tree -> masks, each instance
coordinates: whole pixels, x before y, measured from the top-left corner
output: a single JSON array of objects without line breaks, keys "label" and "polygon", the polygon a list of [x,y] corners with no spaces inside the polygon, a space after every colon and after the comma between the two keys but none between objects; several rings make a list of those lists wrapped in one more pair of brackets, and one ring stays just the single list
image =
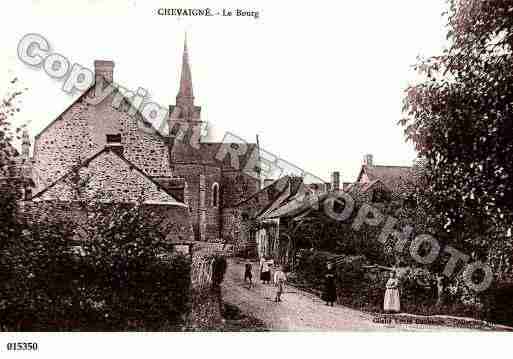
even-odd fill
[{"label": "tree", "polygon": [[76,165],[70,175],[68,184],[74,201],[44,200],[25,204],[23,214],[17,217],[21,234],[13,241],[8,241],[1,254],[5,264],[5,278],[0,283],[0,325],[21,330],[123,330],[130,329],[175,330],[184,323],[190,308],[190,258],[173,252],[172,245],[168,239],[169,234],[177,232],[177,224],[167,218],[166,212],[155,206],[146,204],[143,192],[134,203],[121,203],[107,200],[109,196],[100,190],[89,192],[90,174],[80,172],[80,167]]},{"label": "tree", "polygon": [[[20,110],[17,100],[23,91],[16,89],[19,80],[15,78],[9,82],[9,90],[0,103],[0,205],[0,253],[10,241],[15,241],[20,233],[20,228],[18,224],[17,207],[17,203],[18,189],[12,178],[16,173],[16,162],[18,153],[12,145],[13,135],[11,128],[11,123],[14,117]],[[0,254],[0,282],[6,273],[5,262],[5,257]],[[20,129],[16,129],[16,133],[19,133]]]},{"label": "tree", "polygon": [[512,254],[513,187],[513,96],[513,4],[506,0],[448,0],[447,21],[447,48],[441,55],[419,60],[415,68],[422,77],[422,81],[407,88],[404,106],[405,117],[400,122],[404,127],[407,140],[412,141],[420,156],[425,158],[427,182],[422,201],[432,229],[440,240],[464,249],[476,259],[487,260],[499,272],[507,271],[510,267],[506,260]]}]

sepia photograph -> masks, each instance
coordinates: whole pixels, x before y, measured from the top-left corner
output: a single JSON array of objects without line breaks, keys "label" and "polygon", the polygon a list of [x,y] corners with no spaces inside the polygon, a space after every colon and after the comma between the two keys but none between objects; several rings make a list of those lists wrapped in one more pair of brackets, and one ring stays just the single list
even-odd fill
[{"label": "sepia photograph", "polygon": [[8,358],[18,355],[53,357],[117,355],[140,357],[150,345],[153,354],[202,357],[216,352],[241,356],[334,356],[347,345],[347,355],[436,356],[424,346],[429,339],[437,350],[444,346],[492,356],[485,339],[508,339],[513,323],[513,0],[424,0],[328,2],[219,1],[98,0],[62,1],[20,0],[0,3],[0,250],[0,352]]}]

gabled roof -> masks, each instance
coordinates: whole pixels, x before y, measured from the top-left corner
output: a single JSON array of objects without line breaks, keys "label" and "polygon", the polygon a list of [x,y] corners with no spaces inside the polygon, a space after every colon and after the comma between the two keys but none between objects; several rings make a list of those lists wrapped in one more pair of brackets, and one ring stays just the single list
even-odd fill
[{"label": "gabled roof", "polygon": [[279,206],[275,206],[272,211],[268,211],[262,214],[261,219],[270,219],[294,216],[299,215],[316,207],[316,206],[321,200],[327,196],[327,193],[325,193],[318,195],[302,182],[302,179],[298,177],[294,177],[295,181],[291,181],[291,187],[293,188],[290,194]]},{"label": "gabled roof", "polygon": [[400,192],[404,191],[405,187],[411,186],[414,182],[414,175],[413,168],[408,166],[383,166],[379,165],[371,166],[363,165],[357,179],[357,183],[360,183],[363,176],[365,174],[371,183],[378,180],[382,182],[387,188],[393,192]]},{"label": "gabled roof", "polygon": [[319,208],[327,197],[331,194],[327,193],[324,193],[317,195],[308,192],[300,196],[299,192],[292,200],[290,200],[275,210],[267,214],[264,219],[289,218],[291,217],[296,218],[302,217],[310,212],[315,209]]},{"label": "gabled roof", "polygon": [[242,206],[250,202],[256,198],[263,195],[267,197],[268,201],[263,211],[269,206],[284,192],[288,189],[289,185],[289,177],[285,176],[280,178],[269,185],[252,194],[252,195],[244,199],[237,203],[233,206],[234,208]]},{"label": "gabled roof", "polygon": [[380,179],[375,179],[369,182],[357,182],[349,184],[346,188],[345,191],[350,193],[353,192],[366,192],[379,183],[383,184],[384,186],[388,188]]},{"label": "gabled roof", "polygon": [[[35,137],[35,139],[39,138],[46,131],[65,114],[76,104],[82,101],[86,97],[90,94],[90,91],[94,90],[96,84],[95,82],[89,87],[76,99],[64,110],[53,120],[38,133]],[[113,92],[108,96],[112,96],[119,93],[122,97],[123,102],[126,102],[130,107],[134,107],[133,106],[129,99],[116,87],[120,85],[107,81],[109,80],[104,79],[105,83],[103,83],[107,86],[113,84],[114,88]],[[164,139],[164,136],[154,127],[152,123],[147,120],[140,112],[139,109],[135,108],[136,114],[140,116],[142,120],[145,125],[152,129],[155,134]]]},{"label": "gabled roof", "polygon": [[46,131],[66,113],[77,103],[78,103],[83,100],[83,98],[87,96],[92,88],[94,88],[95,84],[94,83],[89,87],[76,99],[67,107],[53,120],[46,126],[36,135],[35,134],[35,139],[39,138]]},{"label": "gabled roof", "polygon": [[[109,154],[114,156],[125,163],[129,168],[136,171],[146,180],[152,183],[160,191],[165,195],[161,197],[166,199],[166,204],[172,204],[185,205],[172,196],[166,188],[153,178],[147,175],[144,171],[120,154],[110,148],[106,147],[88,159],[82,162],[78,167],[78,169],[88,167],[94,161],[104,155]],[[76,173],[77,168],[73,168],[58,179],[36,194],[31,198],[36,200],[69,177]],[[163,201],[148,200],[144,203],[163,203]]]}]

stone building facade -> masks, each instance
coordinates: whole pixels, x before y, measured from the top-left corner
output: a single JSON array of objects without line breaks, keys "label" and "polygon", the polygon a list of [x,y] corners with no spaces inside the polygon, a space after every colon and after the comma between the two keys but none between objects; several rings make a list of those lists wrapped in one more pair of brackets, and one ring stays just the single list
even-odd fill
[{"label": "stone building facade", "polygon": [[[230,208],[260,190],[260,178],[242,171],[251,163],[253,173],[258,172],[258,147],[254,144],[244,144],[244,151],[240,151],[239,143],[207,143],[202,141],[201,130],[201,107],[194,103],[191,71],[186,41],[184,47],[180,82],[175,104],[169,106],[165,130],[154,128],[115,85],[112,92],[104,91],[114,83],[114,63],[110,61],[95,61],[95,84],[91,87],[41,132],[35,138],[32,162],[34,181],[36,185],[35,198],[49,196],[58,186],[62,186],[63,178],[72,168],[88,166],[94,172],[98,189],[108,188],[113,201],[132,201],[137,192],[148,192],[147,184],[163,196],[169,196],[168,200],[173,207],[178,202],[188,209],[184,215],[190,222],[195,240],[214,242],[232,242],[237,239],[222,229],[232,212]],[[138,174],[137,178],[129,177],[134,167]]]}]

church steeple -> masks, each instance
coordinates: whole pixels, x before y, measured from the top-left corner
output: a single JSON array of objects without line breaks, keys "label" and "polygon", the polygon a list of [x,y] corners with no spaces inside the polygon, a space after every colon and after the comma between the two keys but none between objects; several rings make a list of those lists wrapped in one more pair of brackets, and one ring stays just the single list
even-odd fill
[{"label": "church steeple", "polygon": [[187,34],[185,34],[183,53],[182,60],[182,66],[179,91],[176,98],[176,104],[180,109],[182,118],[188,120],[192,120],[195,108],[194,103],[194,98],[193,91],[191,70],[189,62],[189,57],[187,45]]},{"label": "church steeple", "polygon": [[179,92],[177,97],[185,97],[194,98],[193,94],[192,79],[191,71],[189,62],[189,58],[187,44],[187,34],[185,34],[182,61],[182,67]]}]

